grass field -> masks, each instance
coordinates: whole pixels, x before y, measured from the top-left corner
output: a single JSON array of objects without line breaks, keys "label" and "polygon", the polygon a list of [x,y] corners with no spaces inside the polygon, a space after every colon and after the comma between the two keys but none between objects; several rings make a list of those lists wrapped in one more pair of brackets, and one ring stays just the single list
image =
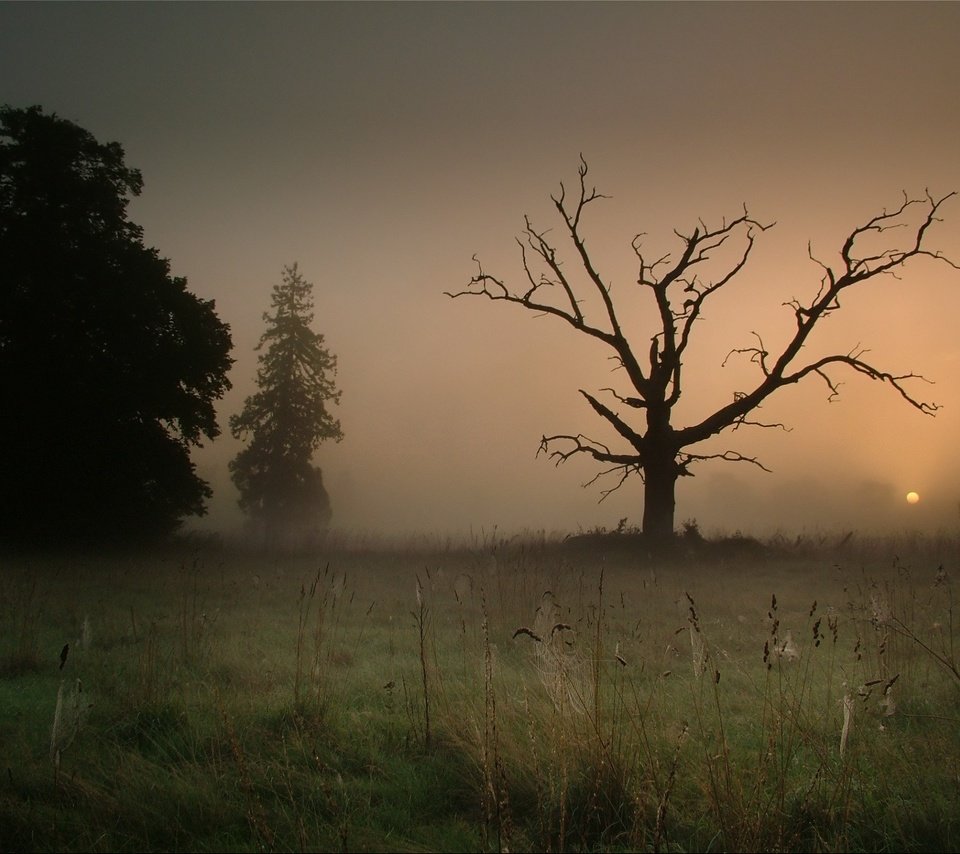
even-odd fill
[{"label": "grass field", "polygon": [[841,538],[694,543],[688,553],[670,558],[650,556],[625,536],[564,543],[544,537],[479,537],[469,545],[423,541],[401,546],[364,542],[329,544],[311,554],[266,555],[195,544],[143,556],[5,557],[0,564],[0,851],[960,851],[960,654],[953,597],[960,568],[960,544],[955,537]]}]

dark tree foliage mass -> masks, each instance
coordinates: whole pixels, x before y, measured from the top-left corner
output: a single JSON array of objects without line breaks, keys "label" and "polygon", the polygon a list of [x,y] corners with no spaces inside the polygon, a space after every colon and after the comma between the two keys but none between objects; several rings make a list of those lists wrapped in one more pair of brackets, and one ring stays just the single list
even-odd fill
[{"label": "dark tree foliage mass", "polygon": [[327,528],[331,517],[331,507],[320,469],[312,464],[313,455],[324,440],[342,440],[340,421],[333,418],[326,405],[339,403],[341,393],[335,387],[337,359],[325,346],[323,335],[312,331],[313,313],[312,284],[303,278],[295,264],[283,268],[281,283],[274,286],[271,299],[273,313],[263,314],[267,327],[257,347],[261,351],[257,376],[258,391],[247,398],[241,412],[229,419],[233,436],[250,442],[230,463],[231,476],[240,493],[240,506],[263,532],[268,545],[286,545]]},{"label": "dark tree foliage mass", "polygon": [[111,541],[168,535],[186,515],[204,514],[211,487],[196,475],[189,448],[219,435],[214,403],[229,388],[230,328],[218,319],[213,301],[204,301],[188,292],[186,279],[171,275],[169,262],[143,243],[143,230],[127,218],[128,200],[142,191],[141,173],[125,165],[123,148],[116,142],[101,144],[87,130],[36,107],[22,109],[0,107],[0,350],[3,416],[0,420],[0,535],[6,542]]}]

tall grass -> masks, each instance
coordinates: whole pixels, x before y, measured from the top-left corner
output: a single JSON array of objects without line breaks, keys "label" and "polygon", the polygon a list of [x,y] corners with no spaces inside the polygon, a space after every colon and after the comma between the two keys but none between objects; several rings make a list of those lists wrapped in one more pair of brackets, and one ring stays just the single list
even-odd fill
[{"label": "tall grass", "polygon": [[765,552],[702,548],[678,561],[598,544],[579,551],[542,536],[512,540],[485,534],[467,549],[444,543],[404,550],[338,546],[313,554],[281,557],[215,551],[7,565],[1,586],[0,742],[7,747],[0,793],[0,851],[294,850],[581,851],[957,850],[960,825],[960,688],[953,607],[958,551],[954,540],[804,542],[779,538]]}]

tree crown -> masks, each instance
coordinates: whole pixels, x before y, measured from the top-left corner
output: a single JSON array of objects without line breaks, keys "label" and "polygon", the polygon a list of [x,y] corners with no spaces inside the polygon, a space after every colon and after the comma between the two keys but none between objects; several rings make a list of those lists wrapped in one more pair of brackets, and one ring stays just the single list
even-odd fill
[{"label": "tree crown", "polygon": [[232,477],[240,492],[241,507],[274,529],[299,524],[312,517],[324,522],[329,516],[329,502],[319,470],[311,464],[313,455],[325,440],[341,441],[343,434],[339,420],[332,416],[328,404],[339,404],[341,393],[335,386],[337,359],[325,345],[324,335],[312,331],[313,311],[312,284],[301,275],[296,263],[283,267],[281,281],[274,286],[271,297],[272,312],[263,313],[266,328],[258,344],[257,392],[247,397],[241,412],[231,417],[230,428],[235,439],[249,439],[249,444],[230,462]]},{"label": "tree crown", "polygon": [[169,262],[143,243],[141,228],[127,219],[127,201],[143,189],[140,171],[127,167],[119,143],[101,144],[84,128],[34,107],[19,109],[0,107],[0,255],[5,273],[0,294],[0,370],[9,408],[0,430],[0,441],[16,455],[3,472],[8,481],[0,529],[32,531],[39,537],[57,529],[86,535],[172,529],[184,514],[202,513],[211,489],[195,475],[187,448],[219,433],[214,403],[229,387],[231,332],[217,317],[213,301],[202,301],[188,291],[185,278],[171,276]]},{"label": "tree crown", "polygon": [[[519,289],[485,270],[475,256],[477,271],[464,290],[447,294],[452,297],[481,296],[559,319],[578,332],[606,344],[631,388],[626,394],[604,387],[610,402],[581,389],[581,396],[618,436],[622,451],[580,434],[543,435],[540,448],[559,464],[582,453],[607,466],[590,483],[607,474],[619,476],[603,496],[619,488],[631,474],[639,474],[645,481],[645,532],[652,504],[659,503],[658,534],[672,533],[673,483],[696,462],[715,459],[746,462],[765,468],[756,458],[730,450],[715,453],[697,452],[688,449],[720,434],[743,426],[784,427],[752,420],[752,414],[771,394],[813,376],[825,383],[831,400],[839,393],[834,371],[848,369],[892,387],[903,400],[923,414],[933,415],[939,407],[914,395],[912,381],[925,381],[920,374],[890,372],[867,361],[861,348],[804,361],[804,347],[819,322],[840,309],[840,294],[878,276],[896,276],[911,259],[924,256],[960,269],[957,264],[925,244],[943,205],[953,196],[909,198],[852,229],[841,247],[839,265],[831,267],[812,258],[821,270],[820,288],[809,301],[792,300],[787,305],[795,318],[795,329],[778,349],[768,348],[756,333],[755,344],[730,351],[748,357],[759,369],[760,376],[752,389],[734,393],[732,401],[683,428],[673,424],[674,409],[684,388],[684,355],[707,302],[733,281],[748,262],[758,236],[769,227],[744,213],[712,227],[701,221],[686,234],[676,231],[680,252],[648,257],[640,234],[631,244],[637,261],[637,285],[651,300],[650,316],[655,331],[648,342],[631,339],[631,324],[621,323],[622,310],[587,249],[581,223],[588,207],[605,197],[587,184],[587,164],[581,157],[578,193],[568,196],[565,186],[552,199],[582,276],[578,281],[560,258],[556,245],[527,218],[519,243],[523,270]],[[588,300],[597,311],[588,313],[584,307]]]}]

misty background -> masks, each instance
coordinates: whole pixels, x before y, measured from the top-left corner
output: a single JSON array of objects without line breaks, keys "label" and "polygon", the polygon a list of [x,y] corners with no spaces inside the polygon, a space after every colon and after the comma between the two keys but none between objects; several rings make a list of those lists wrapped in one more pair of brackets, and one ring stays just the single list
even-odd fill
[{"label": "misty background", "polygon": [[[319,452],[337,529],[380,534],[583,529],[641,521],[642,486],[637,478],[599,504],[599,488],[580,488],[598,470],[584,459],[557,468],[537,451],[542,433],[604,433],[578,392],[616,383],[605,351],[555,320],[479,299],[449,299],[475,272],[475,252],[487,271],[516,283],[523,275],[516,238],[525,216],[563,242],[550,194],[575,185],[581,152],[590,166],[589,182],[612,198],[589,208],[582,232],[605,280],[626,294],[637,276],[630,241],[640,231],[652,258],[679,249],[675,234],[743,212],[777,226],[761,235],[748,268],[709,305],[691,346],[678,426],[713,410],[757,378],[744,358],[720,366],[730,349],[752,345],[754,329],[773,351],[795,323],[784,301],[815,294],[821,273],[807,252],[830,265],[852,229],[909,196],[960,190],[959,6],[955,4],[500,3],[0,4],[0,102],[40,106],[124,147],[127,165],[142,171],[145,190],[129,207],[130,218],[200,298],[211,299],[234,335],[233,388],[219,405],[221,428],[252,390],[263,314],[283,265],[295,262],[314,287],[317,329],[338,359],[343,441]],[[867,347],[873,363],[895,373],[919,372],[936,383],[913,391],[943,407],[934,419],[916,412],[891,389],[846,372],[837,402],[815,381],[778,393],[757,415],[793,428],[734,432],[710,446],[757,455],[773,474],[744,464],[706,463],[678,483],[677,520],[696,518],[705,532],[955,530],[960,518],[960,463],[953,447],[960,432],[960,272],[920,260],[904,276],[851,294],[810,345],[828,352]],[[241,446],[226,432],[194,454],[199,474],[215,488],[208,515],[187,525],[230,533],[242,522],[226,466]],[[929,237],[929,246],[960,260],[960,199],[953,199]]]}]

